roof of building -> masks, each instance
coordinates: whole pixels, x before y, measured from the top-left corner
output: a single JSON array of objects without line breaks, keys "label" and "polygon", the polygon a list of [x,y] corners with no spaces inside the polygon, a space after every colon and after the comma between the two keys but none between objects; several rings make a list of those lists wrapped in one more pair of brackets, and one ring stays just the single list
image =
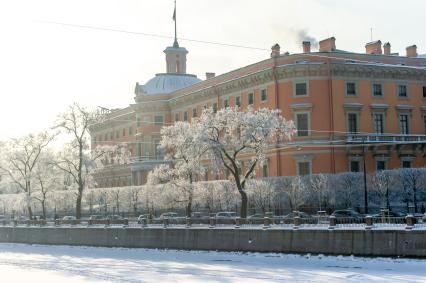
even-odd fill
[{"label": "roof of building", "polygon": [[153,95],[158,94],[165,94],[170,93],[175,91],[192,85],[201,81],[195,75],[187,74],[159,73],[161,74],[156,74],[154,78],[150,79],[145,85],[139,85],[139,92],[145,94]]}]

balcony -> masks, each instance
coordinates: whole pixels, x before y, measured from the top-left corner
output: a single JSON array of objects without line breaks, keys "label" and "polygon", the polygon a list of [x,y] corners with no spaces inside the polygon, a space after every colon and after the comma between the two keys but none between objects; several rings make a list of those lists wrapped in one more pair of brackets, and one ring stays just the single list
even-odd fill
[{"label": "balcony", "polygon": [[156,156],[152,156],[146,155],[148,156],[137,156],[131,157],[130,156],[129,161],[132,171],[143,170],[150,170],[154,168],[156,166],[162,164],[166,164],[169,162],[164,160],[164,156],[162,155]]},{"label": "balcony", "polygon": [[363,143],[370,144],[379,143],[384,144],[382,143],[397,144],[413,144],[426,143],[426,135],[412,135],[390,134],[350,134],[346,136],[346,142],[350,144],[358,144]]}]

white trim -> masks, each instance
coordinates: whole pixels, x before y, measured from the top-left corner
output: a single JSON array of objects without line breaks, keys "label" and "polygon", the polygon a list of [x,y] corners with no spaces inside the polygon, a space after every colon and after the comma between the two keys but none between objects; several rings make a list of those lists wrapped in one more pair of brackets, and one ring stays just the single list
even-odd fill
[{"label": "white trim", "polygon": [[[296,98],[305,97],[309,97],[310,95],[310,93],[309,80],[304,79],[300,80],[294,80],[293,83],[293,97]],[[302,95],[296,95],[296,88],[297,84],[303,84],[303,82],[306,86],[306,94]]]}]

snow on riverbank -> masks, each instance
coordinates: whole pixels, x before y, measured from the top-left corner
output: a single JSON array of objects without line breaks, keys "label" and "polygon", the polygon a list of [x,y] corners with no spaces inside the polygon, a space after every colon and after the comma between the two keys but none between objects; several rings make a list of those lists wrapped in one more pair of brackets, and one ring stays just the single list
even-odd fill
[{"label": "snow on riverbank", "polygon": [[310,255],[243,253],[196,251],[157,250],[139,249],[85,247],[75,246],[53,246],[14,244],[0,244],[0,282],[102,282],[266,282],[361,282],[426,282],[426,260],[416,259],[368,258],[359,257]]}]

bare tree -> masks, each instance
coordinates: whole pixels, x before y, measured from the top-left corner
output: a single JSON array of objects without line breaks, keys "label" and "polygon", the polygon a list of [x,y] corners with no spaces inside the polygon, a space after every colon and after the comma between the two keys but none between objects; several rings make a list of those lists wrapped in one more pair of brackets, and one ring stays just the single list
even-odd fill
[{"label": "bare tree", "polygon": [[256,208],[259,208],[264,214],[268,211],[271,211],[273,199],[275,198],[276,192],[273,187],[268,181],[264,180],[251,180],[247,184],[247,189],[249,196],[249,198]]},{"label": "bare tree", "polygon": [[318,174],[314,175],[311,175],[309,181],[310,179],[310,184],[311,188],[316,195],[317,195],[318,201],[318,205],[319,211],[322,211],[322,204],[327,197],[326,192],[327,194],[326,190],[328,189],[327,185],[328,181],[328,176],[324,174]]},{"label": "bare tree", "polygon": [[293,211],[298,210],[300,206],[305,203],[304,202],[306,197],[306,186],[300,176],[295,176],[291,182],[290,185],[285,192],[287,194],[289,201],[291,210]]},{"label": "bare tree", "polygon": [[62,176],[58,170],[54,165],[52,161],[53,157],[53,152],[49,151],[43,154],[40,158],[40,162],[38,162],[35,168],[35,181],[34,189],[35,187],[34,199],[40,202],[42,209],[42,213],[45,220],[46,218],[46,203],[48,199],[48,196],[52,194],[54,190],[58,190],[60,186],[62,180],[61,178]]},{"label": "bare tree", "polygon": [[59,115],[56,127],[61,129],[72,137],[72,141],[65,146],[63,150],[59,155],[56,162],[57,167],[67,173],[71,177],[76,188],[76,205],[75,207],[77,220],[81,218],[82,200],[84,189],[90,185],[93,181],[91,177],[92,170],[97,166],[102,166],[106,164],[105,160],[117,160],[113,163],[125,162],[128,157],[128,152],[124,146],[99,146],[94,149],[90,150],[89,126],[103,118],[95,112],[91,112],[75,103],[69,107],[67,112]]},{"label": "bare tree", "polygon": [[350,173],[343,173],[336,177],[337,178],[336,182],[340,185],[340,191],[339,198],[340,200],[343,204],[345,208],[349,208],[354,206],[355,192],[355,190],[361,186],[359,175],[356,173],[348,172]]},{"label": "bare tree", "polygon": [[372,175],[371,179],[372,187],[378,194],[380,198],[381,202],[381,206],[387,208],[385,209],[390,209],[390,201],[389,192],[390,188],[394,182],[395,181],[394,177],[390,171],[388,170],[379,170],[381,171],[377,171]]},{"label": "bare tree", "polygon": [[32,183],[35,178],[35,169],[39,161],[40,156],[54,138],[54,135],[48,134],[47,132],[43,132],[37,135],[30,135],[8,141],[2,148],[2,153],[0,161],[0,171],[5,175],[23,191],[27,194],[27,208],[30,218],[32,218],[32,209],[30,204],[32,195]]},{"label": "bare tree", "polygon": [[408,208],[409,204],[409,191],[411,190],[413,198],[412,200],[414,207],[414,212],[417,213],[419,212],[418,205],[418,190],[421,188],[423,179],[426,178],[426,173],[424,168],[403,168],[399,170],[399,175],[405,194],[407,205]]}]

